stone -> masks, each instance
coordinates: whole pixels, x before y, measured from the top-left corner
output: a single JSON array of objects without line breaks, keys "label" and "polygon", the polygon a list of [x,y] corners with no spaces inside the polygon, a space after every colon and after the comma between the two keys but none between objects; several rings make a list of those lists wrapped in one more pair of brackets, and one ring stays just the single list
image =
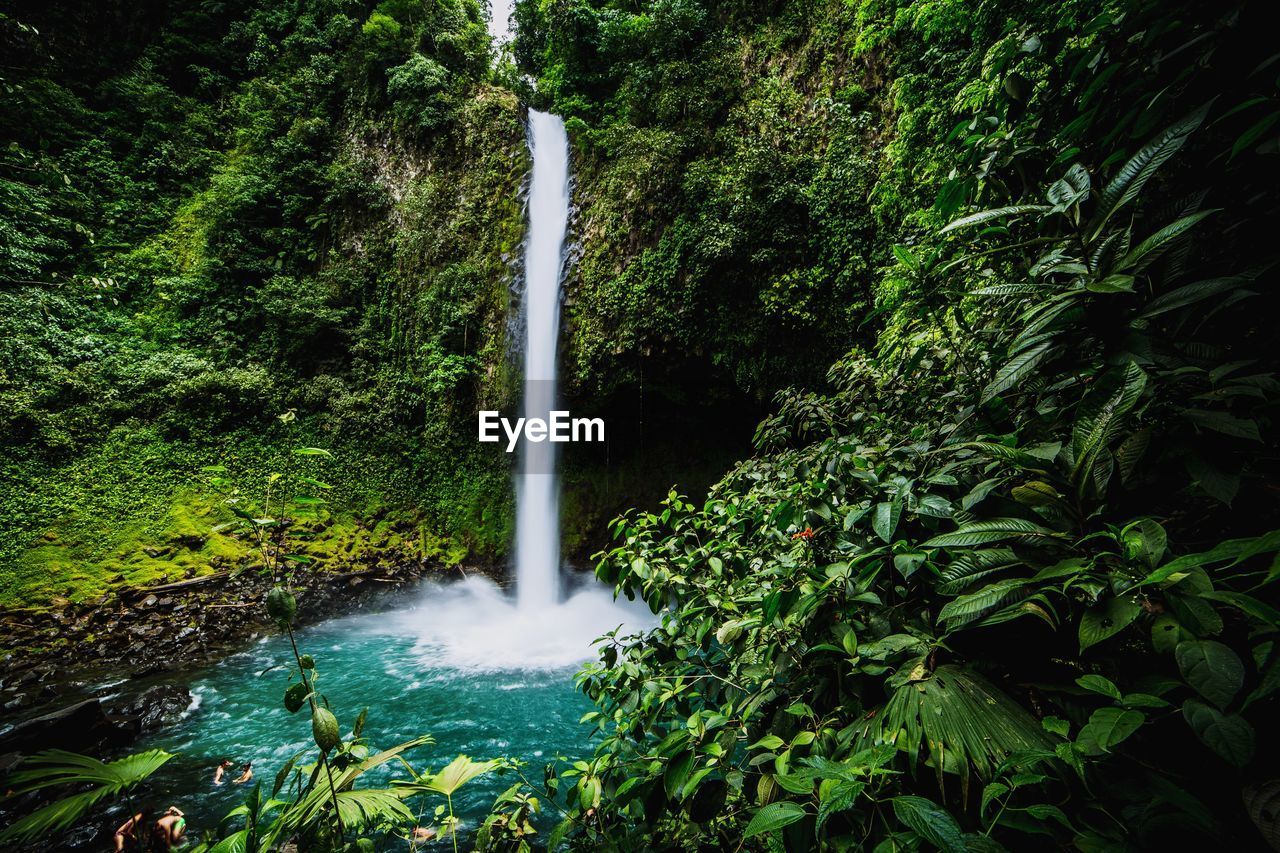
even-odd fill
[{"label": "stone", "polygon": [[51,748],[84,751],[105,741],[117,744],[127,742],[131,734],[128,728],[108,718],[98,699],[94,698],[83,701],[17,724],[0,736],[0,753],[19,751],[29,754]]},{"label": "stone", "polygon": [[191,694],[186,688],[178,685],[162,684],[149,688],[121,709],[121,715],[136,718],[141,731],[152,731],[177,720],[191,705]]}]

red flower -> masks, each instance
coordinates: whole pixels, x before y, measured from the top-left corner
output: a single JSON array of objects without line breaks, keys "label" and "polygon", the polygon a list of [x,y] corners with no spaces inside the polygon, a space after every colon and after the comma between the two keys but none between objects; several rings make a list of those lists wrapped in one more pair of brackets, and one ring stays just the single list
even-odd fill
[{"label": "red flower", "polygon": [[811,527],[806,527],[805,529],[796,533],[792,537],[793,540],[801,539],[807,541],[812,540],[815,534]]}]

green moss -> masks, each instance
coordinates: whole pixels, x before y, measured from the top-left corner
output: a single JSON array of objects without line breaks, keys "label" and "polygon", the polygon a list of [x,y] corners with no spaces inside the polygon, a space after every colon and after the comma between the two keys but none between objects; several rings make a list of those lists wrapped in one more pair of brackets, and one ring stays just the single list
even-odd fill
[{"label": "green moss", "polygon": [[[9,605],[46,605],[56,597],[87,602],[119,586],[148,586],[257,563],[257,553],[250,543],[214,529],[232,518],[225,504],[226,495],[213,487],[202,468],[215,463],[227,467],[226,478],[247,494],[256,494],[270,472],[287,459],[286,449],[254,434],[232,433],[203,444],[167,441],[150,429],[115,431],[104,443],[62,466],[48,468],[31,461],[1,460],[4,476],[0,483],[0,545],[5,557],[0,574],[0,600]],[[297,552],[311,556],[318,570],[342,571],[359,559],[419,560],[450,565],[503,549],[510,532],[509,497],[485,488],[464,469],[457,469],[448,489],[433,489],[405,469],[404,458],[371,453],[367,447],[335,448],[335,462],[316,463],[332,470],[315,472],[334,485],[329,503],[297,526]]]}]

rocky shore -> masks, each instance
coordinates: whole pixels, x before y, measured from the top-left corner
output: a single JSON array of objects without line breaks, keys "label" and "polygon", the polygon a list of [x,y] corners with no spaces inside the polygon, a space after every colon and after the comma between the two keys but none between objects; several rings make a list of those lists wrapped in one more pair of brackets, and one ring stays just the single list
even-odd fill
[{"label": "rocky shore", "polygon": [[[91,604],[58,603],[49,610],[13,610],[0,613],[0,647],[11,650],[0,659],[0,767],[20,756],[48,748],[83,750],[124,745],[144,731],[156,728],[184,712],[191,700],[184,689],[171,684],[174,674],[208,664],[275,630],[261,602],[272,583],[269,577],[251,570],[238,573],[224,571],[149,588],[122,589]],[[449,569],[416,561],[378,562],[372,565],[300,574],[294,581],[300,625],[387,603],[392,596],[426,576],[453,577],[469,572],[490,573],[485,568]]]}]

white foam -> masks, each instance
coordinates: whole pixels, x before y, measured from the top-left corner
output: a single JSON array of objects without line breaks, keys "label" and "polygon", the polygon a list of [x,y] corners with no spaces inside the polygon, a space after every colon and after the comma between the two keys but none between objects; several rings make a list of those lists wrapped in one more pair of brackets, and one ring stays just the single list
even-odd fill
[{"label": "white foam", "polygon": [[200,708],[203,702],[203,692],[198,689],[191,691],[191,696],[189,704],[179,716],[180,719],[185,719]]},{"label": "white foam", "polygon": [[428,586],[415,607],[379,619],[379,628],[415,636],[414,655],[431,668],[470,672],[547,672],[575,667],[595,657],[594,640],[620,627],[622,636],[651,626],[655,620],[646,608],[623,601],[615,602],[609,590],[599,585],[578,591],[562,602],[537,608],[522,608],[489,579],[473,577],[457,583]]}]

